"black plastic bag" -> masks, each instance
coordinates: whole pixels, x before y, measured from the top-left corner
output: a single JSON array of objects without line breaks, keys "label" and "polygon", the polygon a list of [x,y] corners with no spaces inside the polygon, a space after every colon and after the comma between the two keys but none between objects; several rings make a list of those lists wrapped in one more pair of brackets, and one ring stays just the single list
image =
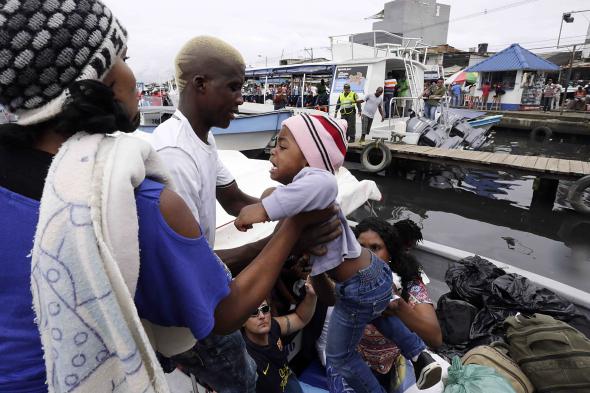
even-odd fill
[{"label": "black plastic bag", "polygon": [[481,339],[486,339],[491,336],[504,336],[505,331],[503,323],[506,318],[515,315],[519,312],[511,309],[505,309],[498,307],[488,306],[479,311],[479,312],[475,317],[471,326],[470,335],[470,340]]},{"label": "black plastic bag", "polygon": [[479,310],[467,301],[452,299],[448,293],[439,298],[436,311],[444,341],[446,343],[455,345],[467,343],[470,338],[470,330],[474,319]]},{"label": "black plastic bag", "polygon": [[[484,345],[502,338],[505,334],[504,321],[507,317],[512,316],[519,312],[526,314],[540,313],[550,315],[560,320],[567,322],[590,338],[590,311],[577,308],[574,304],[551,291],[517,274],[508,274],[485,259],[476,256],[464,259],[451,265],[445,275],[445,281],[452,291],[440,298],[437,308],[437,314],[443,334],[445,345],[436,352],[449,356],[463,354],[475,345]],[[466,301],[477,308],[477,314],[472,318],[472,308],[456,301],[458,300]],[[465,340],[465,327],[467,323],[471,324],[469,332],[469,339]]]},{"label": "black plastic bag", "polygon": [[499,277],[492,282],[491,291],[492,295],[488,298],[487,305],[501,306],[506,309],[514,309],[527,314],[541,313],[555,317],[564,317],[571,318],[576,312],[576,308],[574,304],[551,291],[532,282],[525,277],[515,274],[508,274]]},{"label": "black plastic bag", "polygon": [[450,266],[445,275],[445,281],[451,290],[454,298],[464,300],[474,305],[479,308],[483,307],[485,300],[491,293],[491,283],[497,278],[507,273],[490,262],[478,256],[474,256],[465,258]]},{"label": "black plastic bag", "polygon": [[518,313],[529,314],[539,313],[549,315],[567,322],[588,336],[590,329],[590,321],[579,311],[575,305],[568,300],[543,287],[532,282],[525,277],[515,274],[506,274],[495,279],[491,285],[491,292],[486,298],[486,305],[474,318],[470,333],[470,339],[485,338],[491,335],[505,334],[503,323],[505,319]]}]

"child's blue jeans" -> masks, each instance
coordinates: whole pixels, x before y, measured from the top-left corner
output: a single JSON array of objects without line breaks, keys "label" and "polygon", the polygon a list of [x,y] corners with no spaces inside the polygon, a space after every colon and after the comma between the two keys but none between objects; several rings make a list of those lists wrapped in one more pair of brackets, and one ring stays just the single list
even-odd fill
[{"label": "child's blue jeans", "polygon": [[398,317],[386,317],[380,316],[389,303],[392,293],[392,274],[388,265],[372,254],[371,264],[358,272],[355,276],[341,283],[337,283],[335,288],[337,300],[330,321],[328,329],[326,352],[326,362],[330,364],[336,373],[343,377],[351,388],[357,393],[365,393],[385,392],[357,351],[357,346],[362,336],[366,325],[372,323],[386,337],[395,343],[406,358],[413,358],[425,349],[425,344],[415,333],[411,332]]}]

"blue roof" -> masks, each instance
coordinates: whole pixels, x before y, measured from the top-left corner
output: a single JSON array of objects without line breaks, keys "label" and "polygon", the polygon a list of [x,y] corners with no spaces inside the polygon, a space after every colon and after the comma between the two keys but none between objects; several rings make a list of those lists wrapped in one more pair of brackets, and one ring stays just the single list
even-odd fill
[{"label": "blue roof", "polygon": [[487,59],[464,70],[467,72],[491,72],[515,70],[544,71],[559,71],[559,66],[542,58],[523,48],[517,44],[512,44],[511,46],[499,52]]}]

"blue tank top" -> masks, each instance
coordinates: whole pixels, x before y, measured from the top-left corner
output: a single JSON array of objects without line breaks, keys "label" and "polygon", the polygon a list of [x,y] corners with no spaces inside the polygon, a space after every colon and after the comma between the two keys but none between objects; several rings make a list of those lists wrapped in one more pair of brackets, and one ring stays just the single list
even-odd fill
[{"label": "blue tank top", "polygon": [[[163,326],[189,327],[197,340],[208,336],[214,326],[214,311],[219,301],[229,294],[229,284],[231,280],[224,267],[203,236],[196,239],[185,238],[177,234],[169,227],[160,213],[159,200],[163,185],[147,179],[135,190],[139,221],[140,271],[135,298],[135,303],[140,317]],[[0,187],[0,259],[2,271],[0,275],[0,364],[0,392],[27,393],[47,392],[45,381],[45,370],[39,332],[35,324],[30,287],[30,257],[35,229],[38,219],[39,202]]]}]

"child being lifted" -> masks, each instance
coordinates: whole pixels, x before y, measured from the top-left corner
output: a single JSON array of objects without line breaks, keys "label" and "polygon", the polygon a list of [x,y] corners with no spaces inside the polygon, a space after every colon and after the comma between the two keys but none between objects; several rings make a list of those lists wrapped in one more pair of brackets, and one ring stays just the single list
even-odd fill
[{"label": "child being lifted", "polygon": [[[400,348],[403,355],[414,363],[418,389],[426,389],[440,381],[442,369],[425,350],[425,343],[406,327],[400,319],[394,316],[387,317],[381,315],[392,299],[392,273],[388,265],[358,243],[341,210],[339,216],[342,227],[342,235],[328,244],[326,255],[319,257],[312,256],[312,277],[326,272],[335,283],[336,302],[329,324],[326,351],[327,362],[358,393],[385,392],[357,351],[357,347],[366,325],[371,323]],[[346,140],[346,122],[326,116],[300,114],[284,121],[278,136],[276,147],[272,149],[270,160],[271,164],[270,177],[282,184],[273,191],[264,192],[261,202],[244,207],[235,222],[236,227],[243,232],[255,223],[278,220],[306,211],[325,208],[334,203],[338,192],[335,174],[343,163],[347,147]]]}]

